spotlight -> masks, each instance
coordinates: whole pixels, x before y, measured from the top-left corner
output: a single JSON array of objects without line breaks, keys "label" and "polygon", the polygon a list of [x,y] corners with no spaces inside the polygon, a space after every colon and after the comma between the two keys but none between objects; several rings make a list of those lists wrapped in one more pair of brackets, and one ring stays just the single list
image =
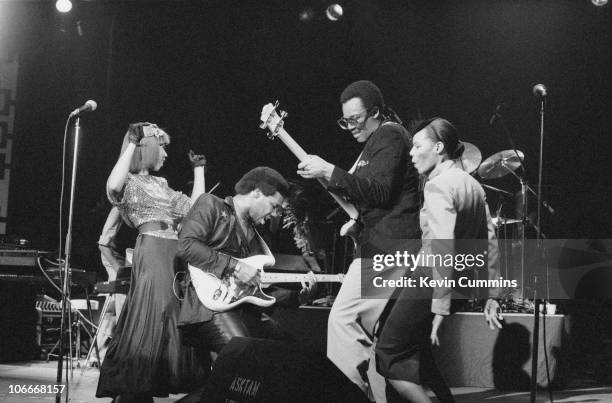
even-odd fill
[{"label": "spotlight", "polygon": [[309,8],[305,8],[307,9],[303,9],[299,14],[299,17],[300,21],[305,22],[307,22],[313,19],[314,15],[314,13],[313,9]]},{"label": "spotlight", "polygon": [[591,0],[592,3],[596,6],[600,7],[606,5],[608,2],[608,0]]},{"label": "spotlight", "polygon": [[55,5],[57,10],[62,13],[66,13],[70,11],[72,8],[72,2],[69,0],[57,0],[56,4]]},{"label": "spotlight", "polygon": [[343,13],[343,9],[339,4],[335,3],[330,5],[329,5],[327,9],[326,10],[326,14],[327,18],[331,21],[337,21],[342,17]]}]

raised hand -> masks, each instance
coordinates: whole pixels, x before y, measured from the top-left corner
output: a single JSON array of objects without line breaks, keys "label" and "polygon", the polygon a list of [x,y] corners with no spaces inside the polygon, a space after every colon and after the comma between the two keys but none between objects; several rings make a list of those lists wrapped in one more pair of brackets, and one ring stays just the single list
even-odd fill
[{"label": "raised hand", "polygon": [[130,124],[129,127],[128,131],[129,135],[129,142],[138,145],[140,141],[143,137],[144,136],[142,128],[144,124],[142,123],[136,123],[134,124]]},{"label": "raised hand", "polygon": [[191,164],[193,168],[200,167],[205,167],[207,162],[206,157],[202,154],[196,154],[192,151],[194,150],[189,150],[188,155]]}]

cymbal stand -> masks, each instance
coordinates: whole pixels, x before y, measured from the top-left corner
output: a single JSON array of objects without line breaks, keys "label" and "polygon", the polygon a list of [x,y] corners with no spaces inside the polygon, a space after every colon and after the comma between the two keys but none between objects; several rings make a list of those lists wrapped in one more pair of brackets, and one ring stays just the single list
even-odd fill
[{"label": "cymbal stand", "polygon": [[525,225],[527,217],[527,203],[526,190],[528,186],[526,179],[526,168],[524,162],[517,149],[511,133],[506,124],[503,115],[497,110],[496,116],[496,120],[503,130],[520,164],[522,172],[521,176],[517,175],[514,170],[507,166],[504,160],[501,161],[501,165],[505,168],[518,179],[521,185],[522,198],[523,204],[521,222],[520,226],[521,232],[521,301],[523,304],[524,298],[524,288],[525,254],[525,242],[526,238],[525,233]]},{"label": "cymbal stand", "polygon": [[[521,301],[524,301],[524,278],[526,255],[525,242],[526,244],[526,236],[525,232],[526,222],[528,214],[527,209],[527,190],[529,186],[525,178],[519,175],[512,169],[506,165],[504,159],[501,162],[502,167],[506,168],[519,182],[521,186],[522,207],[520,227],[521,231]],[[525,169],[520,158],[519,159],[524,174]]]}]

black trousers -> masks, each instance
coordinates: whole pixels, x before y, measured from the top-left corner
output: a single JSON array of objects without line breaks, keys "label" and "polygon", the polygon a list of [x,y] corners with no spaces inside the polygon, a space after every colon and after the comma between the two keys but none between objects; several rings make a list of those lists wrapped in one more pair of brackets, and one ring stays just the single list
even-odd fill
[{"label": "black trousers", "polygon": [[[233,337],[249,337],[293,341],[292,337],[281,328],[279,324],[268,315],[257,308],[249,305],[226,312],[216,312],[210,321],[182,327],[185,342],[195,347],[197,356],[204,368],[211,365],[210,353],[213,352],[218,354]],[[178,401],[182,403],[200,402],[204,389],[204,385]]]},{"label": "black trousers", "polygon": [[262,338],[282,340],[293,340],[291,336],[281,328],[279,324],[267,314],[254,307],[247,306],[243,308],[239,308],[226,312],[216,312],[211,320],[206,322],[196,324],[183,327],[184,336],[187,343],[195,346],[198,351],[206,354],[211,351],[217,353],[234,337],[247,337]]},{"label": "black trousers", "polygon": [[[432,327],[433,315],[431,311],[432,291],[431,287],[404,288],[399,294],[396,301],[386,309],[381,320],[382,326],[375,349],[377,371],[387,379],[404,380],[419,384],[428,384],[441,402],[449,403],[454,401],[451,393],[435,363],[431,347],[430,335]],[[418,281],[420,276],[431,276],[431,272],[418,267],[410,276]],[[401,401],[391,386],[387,386],[387,394],[389,402]]]}]

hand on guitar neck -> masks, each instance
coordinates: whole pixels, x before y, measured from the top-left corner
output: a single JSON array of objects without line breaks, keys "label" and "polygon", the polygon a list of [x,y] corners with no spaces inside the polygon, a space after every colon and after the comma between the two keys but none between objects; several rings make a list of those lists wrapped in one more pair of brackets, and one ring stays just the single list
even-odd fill
[{"label": "hand on guitar neck", "polygon": [[297,174],[305,178],[310,179],[312,178],[323,179],[326,181],[330,181],[335,165],[330,163],[326,161],[320,157],[315,155],[308,155],[303,161],[298,164],[298,169]]},{"label": "hand on guitar neck", "polygon": [[[279,138],[300,161],[297,173],[305,178],[315,178],[325,187],[327,187],[327,183],[331,178],[335,166],[332,164],[315,155],[308,155],[304,149],[291,137],[284,128],[284,118],[288,115],[283,111],[277,111],[278,101],[274,104],[266,104],[262,109],[260,120],[261,121],[260,128],[268,130],[268,138],[272,139]],[[334,199],[346,213],[349,217],[349,221],[342,226],[340,233],[343,236],[347,236],[351,237],[356,248],[361,225],[359,221],[359,210],[352,204],[340,196],[330,192],[330,194]]]}]

